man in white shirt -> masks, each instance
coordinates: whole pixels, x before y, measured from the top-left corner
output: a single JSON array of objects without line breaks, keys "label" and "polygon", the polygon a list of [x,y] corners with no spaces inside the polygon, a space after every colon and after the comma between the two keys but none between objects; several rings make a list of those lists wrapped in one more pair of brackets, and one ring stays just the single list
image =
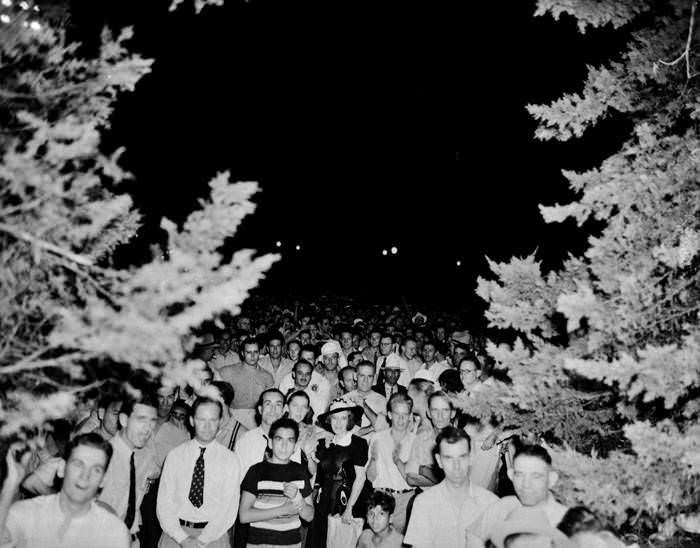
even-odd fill
[{"label": "man in white shirt", "polygon": [[413,337],[405,337],[402,343],[400,356],[403,362],[402,372],[398,382],[402,385],[406,387],[414,377],[415,373],[421,368],[422,362],[417,355],[417,343]]},{"label": "man in white shirt", "polygon": [[267,339],[268,355],[260,358],[258,364],[264,370],[270,373],[273,377],[275,387],[279,387],[283,378],[291,372],[294,365],[293,361],[282,356],[284,341],[283,336],[278,332],[270,332]]},{"label": "man in white shirt", "polygon": [[239,459],[241,471],[241,482],[251,466],[263,460],[268,443],[268,435],[270,427],[276,420],[282,417],[284,406],[284,396],[278,389],[272,388],[264,391],[261,395],[257,409],[260,419],[260,423],[258,427],[247,432],[238,440],[235,451]]},{"label": "man in white shirt", "polygon": [[316,418],[328,410],[330,386],[327,380],[313,369],[312,363],[305,359],[301,359],[295,364],[291,373],[281,381],[279,388],[282,393],[286,395],[298,391],[304,391],[309,397],[311,407]]},{"label": "man in white shirt", "polygon": [[367,477],[372,483],[373,489],[385,491],[394,497],[396,503],[392,522],[396,530],[401,534],[405,532],[407,507],[415,489],[406,482],[405,466],[410,456],[415,434],[412,430],[412,399],[403,393],[397,393],[390,397],[388,405],[388,417],[391,423],[391,427],[376,434],[369,445],[369,461],[367,467]]},{"label": "man in white shirt", "polygon": [[440,468],[444,471],[445,479],[435,486],[417,496],[414,503],[404,542],[416,548],[464,548],[467,528],[483,510],[499,498],[489,491],[469,482],[470,455],[470,437],[461,429],[449,426],[441,431],[436,440],[437,453],[435,458]]},{"label": "man in white shirt", "polygon": [[161,477],[157,503],[157,512],[163,531],[158,548],[230,548],[228,531],[236,519],[239,501],[239,488],[241,480],[240,465],[236,455],[215,440],[222,414],[222,402],[205,398],[198,398],[193,404],[193,417],[189,419],[194,427],[195,437],[190,441],[180,445],[171,451],[166,459]]},{"label": "man in white shirt", "polygon": [[152,394],[144,393],[140,399],[128,398],[123,402],[119,418],[120,430],[110,441],[113,451],[112,459],[103,479],[103,489],[98,498],[112,508],[118,517],[124,521],[130,533],[132,543],[137,544],[137,535],[142,521],[139,509],[149,485],[149,478],[159,475],[154,445],[149,444],[156,423],[158,402]]},{"label": "man in white shirt", "polygon": [[492,539],[496,532],[512,511],[521,507],[526,507],[542,511],[552,527],[557,527],[568,508],[557,501],[552,494],[551,490],[558,480],[558,474],[552,467],[551,455],[542,447],[535,445],[525,445],[517,450],[514,456],[512,468],[508,472],[508,476],[512,481],[516,496],[508,496],[499,500],[484,510],[477,520],[472,523],[468,530],[469,547],[482,548],[487,540]]},{"label": "man in white shirt", "polygon": [[423,345],[422,355],[424,362],[420,369],[414,374],[414,378],[426,378],[436,383],[441,373],[450,367],[446,361],[438,361],[436,353],[437,351],[435,343],[430,340],[426,340]]},{"label": "man in white shirt", "polygon": [[59,465],[58,475],[63,478],[61,491],[56,494],[35,497],[12,504],[25,473],[30,453],[26,453],[19,463],[14,456],[15,448],[11,447],[7,454],[6,461],[8,471],[0,493],[0,547],[42,548],[49,546],[53,548],[127,548],[130,544],[128,531],[123,522],[109,510],[95,503],[97,492],[101,486],[112,455],[112,446],[95,432],[75,436],[66,447],[66,460]]},{"label": "man in white shirt", "polygon": [[370,361],[362,361],[357,368],[357,389],[349,393],[344,396],[356,404],[362,406],[364,411],[360,430],[356,434],[367,439],[373,432],[388,428],[386,420],[386,398],[372,389],[373,383],[375,376],[375,367]]}]

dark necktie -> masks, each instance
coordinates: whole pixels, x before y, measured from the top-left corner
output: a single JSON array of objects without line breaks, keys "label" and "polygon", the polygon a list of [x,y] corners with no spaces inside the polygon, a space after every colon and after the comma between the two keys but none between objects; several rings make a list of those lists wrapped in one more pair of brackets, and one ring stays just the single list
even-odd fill
[{"label": "dark necktie", "polygon": [[135,475],[135,453],[131,451],[130,464],[130,481],[128,505],[125,518],[125,522],[127,529],[131,530],[135,515],[136,498],[135,487],[136,482]]},{"label": "dark necktie", "polygon": [[188,497],[193,506],[198,508],[202,506],[203,502],[204,482],[204,453],[206,448],[202,447],[200,450],[200,454],[196,462],[193,472],[189,495]]},{"label": "dark necktie", "polygon": [[384,370],[386,363],[387,358],[383,357],[378,371],[377,380],[377,384],[380,384],[384,382]]}]

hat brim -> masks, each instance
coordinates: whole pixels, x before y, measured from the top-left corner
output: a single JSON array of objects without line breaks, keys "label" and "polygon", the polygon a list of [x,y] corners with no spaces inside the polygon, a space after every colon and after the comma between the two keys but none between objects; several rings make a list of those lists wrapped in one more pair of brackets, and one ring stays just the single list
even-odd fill
[{"label": "hat brim", "polygon": [[537,524],[532,522],[532,520],[517,519],[515,520],[505,520],[490,539],[497,548],[504,548],[505,541],[510,535],[521,534],[531,534],[543,536],[551,540],[553,544],[554,548],[574,548],[575,544],[562,532],[554,527]]},{"label": "hat brim", "polygon": [[331,415],[344,411],[349,411],[353,414],[356,424],[360,422],[364,413],[363,407],[359,406],[353,406],[351,407],[346,407],[328,411],[318,416],[318,422],[323,425],[330,426],[330,419]]}]

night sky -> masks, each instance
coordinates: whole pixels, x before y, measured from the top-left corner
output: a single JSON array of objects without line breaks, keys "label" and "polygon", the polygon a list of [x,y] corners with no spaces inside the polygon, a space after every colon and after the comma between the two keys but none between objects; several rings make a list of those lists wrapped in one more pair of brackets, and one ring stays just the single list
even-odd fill
[{"label": "night sky", "polygon": [[[544,226],[536,204],[569,201],[572,197],[559,170],[591,168],[616,149],[624,133],[614,119],[572,143],[543,143],[533,140],[534,124],[523,106],[553,100],[564,91],[579,91],[587,64],[599,64],[619,46],[606,30],[579,36],[572,19],[533,18],[534,2],[371,2],[227,0],[223,8],[209,7],[196,16],[188,2],[175,13],[167,12],[167,0],[96,2],[77,2],[73,21],[87,37],[103,24],[135,26],[134,49],[156,60],[153,72],[119,102],[109,143],[126,145],[125,162],[138,181],[129,187],[147,222],[138,244],[152,240],[161,215],[182,221],[206,191],[206,183],[219,171],[230,170],[233,180],[258,180],[261,186],[256,214],[246,220],[230,246],[274,250],[277,239],[283,241],[283,261],[277,264],[260,290],[272,294],[331,292],[377,299],[381,297],[472,304],[477,275],[487,273],[485,255],[500,260],[537,251],[547,266],[556,266],[569,250],[581,250],[586,235],[572,224]],[[381,257],[382,248],[399,247],[397,257]]]}]

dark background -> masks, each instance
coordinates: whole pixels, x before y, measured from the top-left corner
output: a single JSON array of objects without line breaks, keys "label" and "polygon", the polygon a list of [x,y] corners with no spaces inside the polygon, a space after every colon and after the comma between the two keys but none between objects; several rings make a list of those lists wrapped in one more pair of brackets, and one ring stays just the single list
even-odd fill
[{"label": "dark background", "polygon": [[[571,17],[555,23],[550,17],[533,17],[535,2],[407,2],[226,0],[224,8],[209,7],[196,16],[189,1],[172,13],[168,1],[75,2],[73,22],[86,41],[97,36],[100,26],[135,26],[134,50],[156,59],[152,73],[120,100],[107,145],[126,145],[125,165],[137,176],[130,189],[146,221],[137,241],[121,256],[137,262],[157,236],[162,215],[181,222],[207,192],[207,182],[219,171],[229,170],[233,180],[259,180],[258,208],[230,243],[230,250],[248,247],[270,252],[281,239],[283,259],[276,265],[258,291],[273,295],[335,293],[385,301],[402,296],[409,300],[479,307],[474,291],[477,275],[489,273],[484,256],[499,260],[536,251],[547,269],[558,266],[568,251],[581,252],[587,235],[572,223],[544,226],[536,205],[573,200],[560,170],[592,168],[618,147],[624,133],[614,119],[589,132],[583,139],[567,143],[543,143],[533,139],[535,124],[524,109],[527,103],[551,102],[565,92],[580,91],[587,66],[607,60],[623,43],[607,29],[579,35]],[[400,253],[384,258],[380,250],[396,245]]]}]

